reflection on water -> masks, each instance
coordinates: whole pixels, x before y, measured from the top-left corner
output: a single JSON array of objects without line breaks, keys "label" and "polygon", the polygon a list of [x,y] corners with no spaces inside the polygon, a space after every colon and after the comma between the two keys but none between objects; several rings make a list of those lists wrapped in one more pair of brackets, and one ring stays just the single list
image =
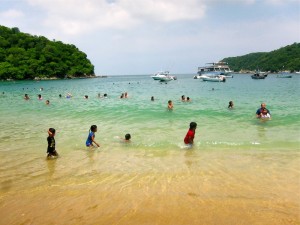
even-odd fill
[{"label": "reflection on water", "polygon": [[55,171],[57,160],[59,160],[59,158],[55,158],[57,159],[48,159],[44,160],[46,161],[49,173],[48,174],[48,178],[51,180],[52,179],[55,172]]}]

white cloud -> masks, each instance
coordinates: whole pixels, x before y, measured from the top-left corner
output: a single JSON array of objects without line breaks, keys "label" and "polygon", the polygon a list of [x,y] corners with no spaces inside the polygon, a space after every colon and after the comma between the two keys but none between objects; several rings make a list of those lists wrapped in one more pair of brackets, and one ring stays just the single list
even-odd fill
[{"label": "white cloud", "polygon": [[131,0],[121,0],[120,3],[121,7],[127,10],[133,17],[137,18],[141,18],[154,21],[163,22],[169,22],[185,20],[191,20],[198,19],[203,17],[205,12],[205,6],[204,1],[190,0],[180,1],[182,0],[145,0],[141,1]]},{"label": "white cloud", "polygon": [[13,21],[20,18],[24,16],[23,12],[22,12],[18,10],[13,9],[9,9],[9,10],[2,12],[0,12],[0,20],[2,24],[3,22],[4,21]]},{"label": "white cloud", "polygon": [[179,0],[145,0],[141,1],[131,0],[119,0],[115,1],[97,0],[63,0],[27,0],[32,6],[40,8],[45,11],[45,17],[42,22],[53,29],[58,29],[62,32],[68,34],[76,34],[100,28],[125,29],[131,28],[141,24],[152,22],[169,22],[187,20],[195,20],[203,17],[205,12],[205,6],[202,0],[187,0],[183,1]]},{"label": "white cloud", "polygon": [[266,3],[274,5],[280,5],[292,3],[297,3],[297,1],[300,5],[300,0],[265,0]]}]

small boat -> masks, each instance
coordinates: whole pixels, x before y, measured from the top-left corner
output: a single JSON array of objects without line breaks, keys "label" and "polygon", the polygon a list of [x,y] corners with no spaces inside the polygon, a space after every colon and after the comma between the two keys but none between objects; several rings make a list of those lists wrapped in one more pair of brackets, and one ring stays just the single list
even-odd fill
[{"label": "small boat", "polygon": [[221,75],[216,75],[218,76],[207,76],[202,78],[203,81],[218,82],[225,82],[226,80],[225,76]]},{"label": "small boat", "polygon": [[151,76],[154,80],[160,80],[166,77],[167,76],[169,76],[169,71],[159,71],[161,72],[157,72],[155,75]]},{"label": "small boat", "polygon": [[164,81],[177,80],[177,77],[169,74],[169,71],[161,71],[152,76],[151,77],[155,80],[163,81],[164,83]]},{"label": "small boat", "polygon": [[251,75],[251,78],[254,79],[265,79],[268,75],[268,73],[267,72],[263,72],[257,71],[255,74]]},{"label": "small boat", "polygon": [[281,72],[281,73],[277,75],[277,78],[292,78],[292,74],[288,73],[290,72],[285,71]]}]

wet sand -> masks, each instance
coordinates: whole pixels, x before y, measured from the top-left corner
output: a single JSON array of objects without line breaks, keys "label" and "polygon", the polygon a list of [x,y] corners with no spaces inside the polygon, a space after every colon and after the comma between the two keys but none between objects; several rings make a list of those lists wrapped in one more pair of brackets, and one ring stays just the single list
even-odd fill
[{"label": "wet sand", "polygon": [[[38,159],[40,164],[33,165],[33,171],[40,167],[39,172],[24,171],[19,180],[13,180],[14,176],[21,173],[20,165],[14,169],[10,168],[10,178],[4,178],[2,169],[0,204],[0,225],[48,224],[128,224],[132,225],[151,224],[171,225],[178,224],[262,224],[267,225],[300,224],[300,198],[299,153],[294,151],[282,153],[278,152],[247,151],[241,152],[225,151],[221,152],[181,151],[171,151],[164,154],[146,151],[137,152],[129,151],[112,152],[106,151],[91,153],[82,152],[76,155],[52,160]],[[24,168],[31,168],[25,164]],[[71,164],[76,161],[76,165]]]}]

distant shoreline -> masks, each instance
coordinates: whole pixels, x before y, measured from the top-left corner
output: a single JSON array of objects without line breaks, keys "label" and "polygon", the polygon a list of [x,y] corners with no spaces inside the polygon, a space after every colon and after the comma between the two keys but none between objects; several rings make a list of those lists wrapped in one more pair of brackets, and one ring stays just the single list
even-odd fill
[{"label": "distant shoreline", "polygon": [[33,81],[50,80],[68,80],[81,79],[85,79],[102,78],[106,78],[109,76],[104,75],[101,75],[97,76],[91,76],[75,77],[68,77],[64,78],[54,77],[44,77],[38,78],[40,77],[36,77],[33,79],[3,79],[0,81],[26,81],[24,80]]}]

